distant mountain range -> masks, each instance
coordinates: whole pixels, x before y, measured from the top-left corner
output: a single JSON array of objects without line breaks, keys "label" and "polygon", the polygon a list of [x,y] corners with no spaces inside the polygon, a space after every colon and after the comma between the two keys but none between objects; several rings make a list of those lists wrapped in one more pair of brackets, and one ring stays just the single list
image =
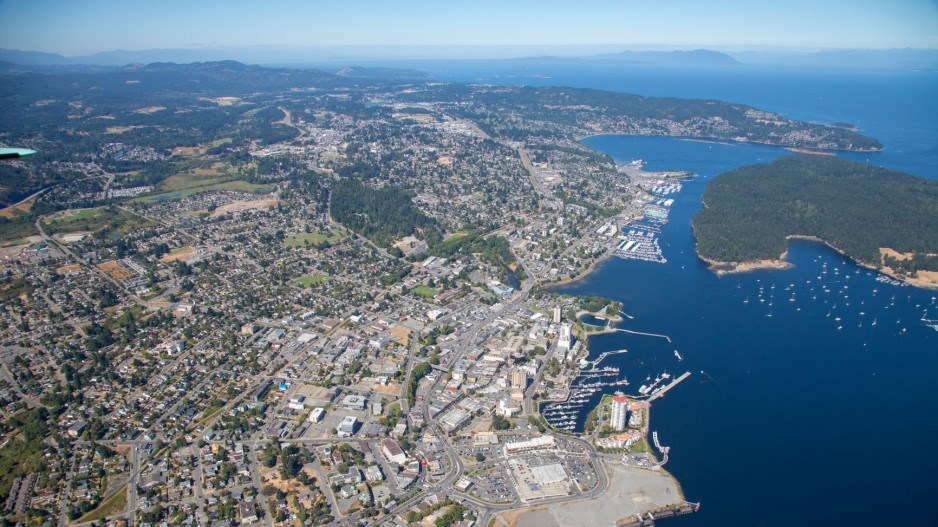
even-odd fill
[{"label": "distant mountain range", "polygon": [[[54,68],[83,66],[116,67],[131,64],[147,64],[161,62],[185,63],[235,60],[250,64],[308,66],[314,64],[332,63],[338,66],[349,65],[362,60],[376,61],[398,59],[421,60],[452,48],[452,58],[465,58],[458,47],[442,49],[398,47],[389,51],[376,50],[368,47],[340,47],[315,48],[276,48],[268,47],[217,49],[158,49],[133,51],[119,50],[103,52],[90,55],[68,57],[52,53],[0,49],[0,62],[28,66],[30,70],[39,71],[43,68]],[[626,65],[670,67],[734,67],[744,65],[769,65],[834,68],[872,68],[877,69],[938,70],[938,49],[837,50],[808,53],[799,53],[787,51],[759,51],[725,52],[704,49],[669,51],[624,51],[612,53],[586,54],[584,49],[576,48],[548,55],[532,56],[525,47],[519,49],[515,60],[538,61],[590,61],[613,62]],[[486,47],[475,50],[477,57],[505,58],[506,50],[490,51]],[[373,71],[357,70],[348,72],[353,76],[387,73],[372,67]]]}]

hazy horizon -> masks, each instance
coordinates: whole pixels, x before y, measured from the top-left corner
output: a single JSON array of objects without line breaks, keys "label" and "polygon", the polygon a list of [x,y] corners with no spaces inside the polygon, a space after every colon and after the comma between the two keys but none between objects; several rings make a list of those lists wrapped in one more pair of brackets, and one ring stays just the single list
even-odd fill
[{"label": "hazy horizon", "polygon": [[180,49],[192,50],[277,49],[297,50],[366,48],[373,49],[484,49],[501,51],[524,47],[527,53],[545,53],[564,48],[590,48],[602,51],[627,50],[711,49],[725,52],[742,51],[805,52],[835,49],[938,49],[938,3],[926,0],[896,2],[834,0],[820,4],[806,0],[764,5],[736,0],[722,0],[704,5],[690,0],[674,0],[665,5],[626,1],[590,0],[573,5],[564,2],[523,0],[506,5],[487,0],[469,5],[451,5],[420,0],[401,5],[368,0],[345,4],[280,0],[264,4],[263,9],[253,2],[212,0],[200,2],[167,1],[159,3],[92,1],[66,4],[49,0],[0,2],[0,48],[55,53],[68,57],[122,50],[130,51]]}]

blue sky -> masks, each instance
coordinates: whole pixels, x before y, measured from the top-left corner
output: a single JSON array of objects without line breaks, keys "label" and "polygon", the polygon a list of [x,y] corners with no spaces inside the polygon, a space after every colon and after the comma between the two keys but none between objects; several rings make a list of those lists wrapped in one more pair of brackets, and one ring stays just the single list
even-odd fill
[{"label": "blue sky", "polygon": [[681,48],[706,47],[728,50],[779,48],[813,49],[852,48],[938,47],[938,0],[568,0],[434,1],[412,0],[272,0],[266,1],[222,0],[0,0],[0,47],[78,55],[117,49],[133,50],[163,48],[216,48],[254,46],[301,47],[363,45],[574,45],[603,44],[638,49],[666,46]]}]

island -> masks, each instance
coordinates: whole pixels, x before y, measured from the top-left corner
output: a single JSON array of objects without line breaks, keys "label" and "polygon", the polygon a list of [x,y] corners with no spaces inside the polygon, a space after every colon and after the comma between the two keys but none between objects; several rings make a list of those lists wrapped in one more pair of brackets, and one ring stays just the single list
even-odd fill
[{"label": "island", "polygon": [[870,165],[835,157],[793,155],[778,159],[771,163],[743,167],[717,176],[709,182],[703,196],[704,208],[693,217],[698,255],[718,272],[744,271],[764,267],[784,267],[788,238],[806,238],[821,241],[858,262],[919,286],[936,287],[938,283],[938,182]]}]

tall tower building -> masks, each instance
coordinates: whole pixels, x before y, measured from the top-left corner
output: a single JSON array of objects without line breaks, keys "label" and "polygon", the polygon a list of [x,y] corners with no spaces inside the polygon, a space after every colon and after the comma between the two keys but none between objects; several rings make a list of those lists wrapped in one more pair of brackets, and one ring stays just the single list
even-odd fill
[{"label": "tall tower building", "polygon": [[628,400],[622,392],[616,392],[613,397],[611,408],[610,426],[617,431],[621,431],[625,430],[628,422],[628,415],[629,409]]}]

